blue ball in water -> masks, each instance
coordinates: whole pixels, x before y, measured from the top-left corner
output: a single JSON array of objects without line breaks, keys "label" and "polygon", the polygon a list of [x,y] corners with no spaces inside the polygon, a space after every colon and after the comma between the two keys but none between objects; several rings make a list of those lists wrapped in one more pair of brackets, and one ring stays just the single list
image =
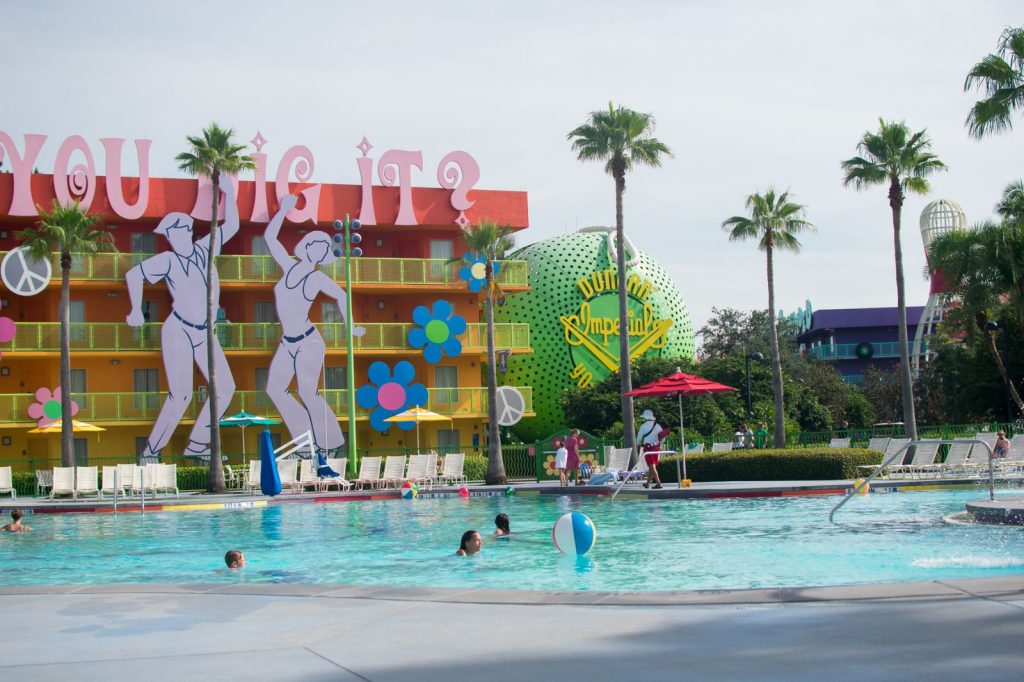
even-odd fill
[{"label": "blue ball in water", "polygon": [[555,522],[552,531],[552,539],[557,549],[568,556],[580,556],[586,554],[594,545],[597,533],[594,525],[590,518],[579,512],[571,512],[563,515]]}]

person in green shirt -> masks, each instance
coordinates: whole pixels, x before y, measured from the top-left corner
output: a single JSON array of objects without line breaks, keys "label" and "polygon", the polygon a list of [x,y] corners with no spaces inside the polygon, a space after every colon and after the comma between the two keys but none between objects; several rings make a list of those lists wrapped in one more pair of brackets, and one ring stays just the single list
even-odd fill
[{"label": "person in green shirt", "polygon": [[764,422],[758,422],[758,428],[755,434],[755,447],[759,449],[766,447],[768,438],[768,431]]}]

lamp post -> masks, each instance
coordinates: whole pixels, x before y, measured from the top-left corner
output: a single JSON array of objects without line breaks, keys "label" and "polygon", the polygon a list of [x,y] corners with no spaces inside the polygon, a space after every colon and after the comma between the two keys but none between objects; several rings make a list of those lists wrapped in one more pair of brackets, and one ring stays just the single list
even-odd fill
[{"label": "lamp post", "polygon": [[759,352],[745,355],[745,372],[746,394],[746,411],[748,420],[751,416],[752,408],[750,374],[750,359],[760,362],[764,360],[764,355]]},{"label": "lamp post", "polygon": [[344,262],[346,305],[346,373],[347,385],[346,396],[349,431],[348,438],[349,471],[355,476],[358,471],[358,462],[355,409],[355,389],[353,321],[352,317],[351,258],[361,256],[363,252],[359,246],[353,248],[351,244],[360,244],[362,237],[358,232],[352,232],[360,229],[361,225],[360,220],[351,220],[349,214],[345,214],[344,221],[335,220],[333,226],[336,230],[343,231],[343,235],[337,234],[333,237],[334,247],[333,253],[337,257],[344,256]]},{"label": "lamp post", "polygon": [[994,321],[990,321],[985,324],[985,330],[989,332],[994,332],[998,331],[1002,332],[1001,337],[1002,349],[1001,353],[1004,372],[1004,389],[1006,405],[1006,421],[1008,425],[1013,421],[1012,405],[1009,384],[1009,377],[1007,343],[1007,336],[1005,326]]}]

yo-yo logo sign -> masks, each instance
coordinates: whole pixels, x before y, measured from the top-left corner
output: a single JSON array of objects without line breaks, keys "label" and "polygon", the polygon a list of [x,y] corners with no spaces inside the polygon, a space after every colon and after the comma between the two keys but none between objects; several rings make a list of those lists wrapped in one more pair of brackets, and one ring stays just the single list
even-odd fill
[{"label": "yo-yo logo sign", "polygon": [[[592,385],[595,379],[599,380],[619,370],[618,278],[615,269],[608,268],[594,273],[577,281],[577,285],[584,297],[576,313],[560,317],[573,366],[569,376],[581,387]],[[629,347],[631,360],[662,349],[667,341],[667,332],[673,323],[672,319],[661,319],[648,299],[653,290],[652,282],[632,273],[626,281]]]}]

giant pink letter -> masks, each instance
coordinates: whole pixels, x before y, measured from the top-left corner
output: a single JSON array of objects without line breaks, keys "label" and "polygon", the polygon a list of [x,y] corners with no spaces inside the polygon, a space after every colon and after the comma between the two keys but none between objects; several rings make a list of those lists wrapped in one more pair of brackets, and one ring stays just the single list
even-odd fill
[{"label": "giant pink letter", "polygon": [[376,219],[373,198],[372,175],[374,159],[367,156],[369,151],[373,146],[364,136],[360,144],[355,147],[362,152],[362,157],[356,159],[357,165],[359,171],[362,191],[359,219],[362,225],[376,225]]},{"label": "giant pink letter", "polygon": [[[314,168],[314,160],[311,152],[308,147],[301,145],[295,145],[287,150],[279,165],[276,177],[276,195],[279,202],[285,195],[290,194],[288,178],[292,163],[295,163],[295,172],[298,182],[308,182],[312,175]],[[300,191],[301,196],[305,198],[305,204],[302,209],[295,208],[286,215],[286,219],[294,223],[299,223],[309,220],[315,224],[317,220],[319,199],[321,188],[320,183]]]},{"label": "giant pink letter", "polygon": [[399,209],[394,225],[417,225],[412,199],[411,174],[412,165],[422,171],[422,153],[418,151],[389,150],[381,156],[378,165],[378,175],[383,185],[393,186],[397,183],[399,187]]},{"label": "giant pink letter", "polygon": [[41,148],[48,136],[37,134],[27,134],[23,136],[25,143],[25,151],[24,156],[20,156],[13,140],[7,133],[0,132],[0,160],[2,160],[6,149],[13,175],[13,197],[8,214],[12,216],[34,216],[38,214],[31,193],[31,178],[32,170]]},{"label": "giant pink letter", "polygon": [[267,223],[270,219],[267,202],[266,185],[267,154],[260,152],[255,152],[251,156],[256,167],[255,173],[254,192],[254,200],[251,218],[252,222]]},{"label": "giant pink letter", "polygon": [[[78,200],[83,211],[88,211],[95,194],[96,184],[95,164],[91,151],[83,136],[73,135],[65,139],[58,150],[54,165],[53,181],[56,198],[62,205],[67,206]],[[77,164],[68,171],[71,154],[76,150],[82,152],[85,158],[85,165]]]},{"label": "giant pink letter", "polygon": [[[200,175],[197,179],[197,192],[196,201],[190,213],[191,216],[199,220],[210,220],[212,204],[212,180],[208,177]],[[239,183],[237,176],[222,175],[220,181],[222,185],[226,179],[232,183],[236,191],[236,197]],[[222,196],[218,203],[218,220],[223,219],[225,207]]]},{"label": "giant pink letter", "polygon": [[456,211],[463,212],[473,206],[475,202],[467,199],[468,191],[474,187],[480,176],[479,167],[476,161],[469,153],[454,150],[441,159],[437,169],[437,178],[440,186],[446,189],[454,189],[450,201],[451,205]]},{"label": "giant pink letter", "polygon": [[128,205],[125,200],[121,180],[121,157],[124,138],[101,138],[100,141],[105,150],[106,166],[106,177],[107,197],[112,208],[117,215],[127,220],[134,220],[143,216],[148,205],[149,181],[148,169],[149,151],[152,141],[147,139],[139,139],[135,140],[139,170],[139,189],[138,198],[134,206]]}]

